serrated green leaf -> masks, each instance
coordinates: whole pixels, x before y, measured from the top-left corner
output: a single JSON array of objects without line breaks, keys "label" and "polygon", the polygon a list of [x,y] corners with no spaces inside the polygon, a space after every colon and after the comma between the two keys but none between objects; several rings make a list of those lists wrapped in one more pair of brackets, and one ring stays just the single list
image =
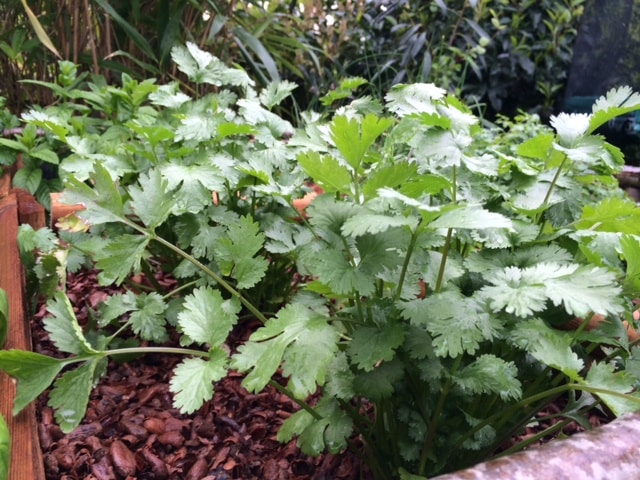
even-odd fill
[{"label": "serrated green leaf", "polygon": [[342,400],[350,400],[354,397],[356,393],[353,385],[355,377],[351,369],[345,353],[339,350],[332,361],[328,366],[327,373],[327,381],[323,388],[323,392],[327,395],[335,397]]},{"label": "serrated green leaf", "polygon": [[478,357],[470,364],[466,366],[456,373],[453,378],[454,383],[467,392],[474,394],[497,393],[504,400],[512,399],[517,400],[522,396],[521,384],[517,377],[518,373],[516,366],[513,362],[507,362],[491,354],[485,354]]},{"label": "serrated green leaf", "polygon": [[204,208],[212,204],[212,192],[220,192],[226,189],[226,179],[224,174],[216,165],[181,165],[173,163],[160,168],[163,176],[167,181],[169,190],[174,191],[173,206],[171,212],[176,215],[180,215],[186,212],[199,213]]},{"label": "serrated green leaf", "polygon": [[60,351],[75,354],[94,354],[98,353],[89,343],[86,339],[75,315],[72,305],[64,292],[57,292],[52,299],[47,302],[47,309],[51,316],[44,318],[44,328],[48,333],[50,339]]},{"label": "serrated green leaf", "polygon": [[197,83],[205,83],[217,86],[229,85],[246,87],[255,84],[244,71],[227,67],[224,63],[209,53],[202,50],[195,44],[191,42],[187,42],[186,47],[178,45],[174,46],[171,51],[171,57],[181,71],[187,75],[189,79]]},{"label": "serrated green leaf", "polygon": [[174,202],[173,197],[173,193],[169,190],[167,181],[163,179],[158,169],[152,169],[147,173],[143,173],[139,176],[138,185],[130,186],[129,193],[132,199],[131,206],[134,212],[140,219],[146,227],[152,230],[165,221],[171,211]]},{"label": "serrated green leaf", "polygon": [[65,373],[55,381],[53,388],[50,393],[48,403],[55,411],[55,417],[61,429],[64,433],[68,433],[78,426],[85,415],[90,393],[92,389],[96,370],[99,360],[97,359],[90,359],[78,368]]},{"label": "serrated green leaf", "polygon": [[211,347],[217,347],[225,341],[232,327],[236,324],[241,307],[239,302],[234,298],[225,301],[219,291],[206,287],[202,287],[193,291],[190,295],[186,296],[183,305],[183,309],[178,315],[179,326],[184,334],[188,336],[195,342],[202,344],[207,344]]},{"label": "serrated green leaf", "polygon": [[284,80],[286,81],[271,82],[262,90],[259,96],[260,101],[266,108],[270,109],[274,106],[279,105],[284,99],[290,95],[293,90],[297,88],[297,84]]},{"label": "serrated green leaf", "polygon": [[184,414],[189,414],[199,409],[204,403],[212,398],[214,392],[213,383],[225,377],[227,373],[227,353],[220,349],[211,350],[209,359],[195,358],[184,359],[174,370],[174,374],[170,381],[170,390],[174,395],[174,406]]},{"label": "serrated green leaf", "polygon": [[8,297],[5,291],[0,288],[0,349],[3,348],[7,338],[8,333],[9,315],[9,308]]},{"label": "serrated green leaf", "polygon": [[214,256],[224,275],[233,277],[237,282],[237,288],[243,289],[252,287],[262,279],[268,267],[268,260],[258,255],[264,244],[264,235],[260,230],[259,226],[250,216],[244,216],[228,227],[227,235],[221,238],[214,247]]},{"label": "serrated green leaf", "polygon": [[298,155],[297,160],[304,170],[306,174],[310,177],[327,192],[348,192],[351,179],[351,174],[349,170],[346,166],[341,164],[334,158],[328,155],[320,156],[319,152],[309,151]]},{"label": "serrated green leaf", "polygon": [[409,217],[391,216],[383,214],[371,213],[366,213],[349,218],[342,226],[342,232],[344,236],[356,237],[368,234],[375,234],[384,232],[392,228],[399,227],[407,227],[411,230],[415,229],[419,220],[414,217]]},{"label": "serrated green leaf", "polygon": [[123,294],[119,293],[111,295],[108,299],[99,306],[100,317],[99,320],[99,325],[104,327],[112,321],[128,312],[136,310],[136,301],[137,297],[132,291],[128,291]]},{"label": "serrated green leaf", "polygon": [[640,295],[640,239],[634,236],[624,234],[620,240],[620,249],[621,247],[623,257],[626,263],[626,273],[623,284],[624,292],[632,298],[638,298]]},{"label": "serrated green leaf", "polygon": [[247,389],[255,392],[263,389],[283,361],[283,375],[289,376],[289,387],[297,398],[303,398],[316,390],[316,384],[323,384],[328,366],[331,362],[337,349],[338,333],[332,326],[327,323],[327,318],[298,303],[293,303],[282,309],[275,318],[270,319],[250,337],[250,341],[239,347],[239,353],[232,358],[232,367],[240,371],[249,372],[241,384]]},{"label": "serrated green leaf", "polygon": [[640,109],[640,95],[636,93],[628,86],[622,86],[617,88],[613,88],[604,95],[598,98],[595,102],[592,109],[593,113],[591,116],[589,126],[589,133],[591,133],[614,118],[634,111]]},{"label": "serrated green leaf", "polygon": [[133,273],[138,273],[140,270],[140,264],[142,257],[149,242],[149,237],[141,235],[123,234],[110,241],[104,249],[95,253],[96,267],[101,271],[98,275],[98,279],[102,285],[117,284],[121,284],[126,277]]},{"label": "serrated green leaf", "polygon": [[136,310],[131,313],[129,320],[133,332],[144,340],[148,340],[160,343],[165,343],[168,339],[168,335],[165,326],[165,322],[164,313],[167,307],[161,295],[157,293],[153,292],[148,294],[142,293],[137,296],[135,306]]},{"label": "serrated green leaf", "polygon": [[610,197],[603,200],[596,205],[588,205],[584,206],[581,217],[576,223],[576,228],[583,230],[592,230],[604,232],[609,232],[624,233],[636,235],[640,235],[640,210],[635,203],[629,200],[615,197]]},{"label": "serrated green leaf", "polygon": [[387,107],[390,111],[401,117],[412,114],[419,114],[423,113],[432,114],[437,112],[435,103],[444,98],[446,94],[445,90],[432,84],[417,83],[408,85],[402,84],[393,86],[386,95]]},{"label": "serrated green leaf", "polygon": [[0,413],[0,479],[4,480],[8,479],[9,466],[11,457],[11,437],[8,426],[3,417]]},{"label": "serrated green leaf", "polygon": [[[362,191],[366,198],[372,198],[376,196],[378,189],[386,187],[391,188],[395,188],[405,184],[408,180],[416,175],[418,168],[417,164],[404,161],[399,161],[392,164],[383,166],[372,171],[367,177],[362,187]],[[418,178],[421,180],[422,176]]]},{"label": "serrated green leaf", "polygon": [[74,205],[78,204],[83,206],[85,210],[76,214],[81,218],[93,225],[110,222],[120,222],[124,217],[124,212],[122,198],[108,172],[98,162],[94,166],[94,173],[92,177],[95,183],[93,188],[88,185],[79,179],[74,177],[69,177],[66,182],[66,189],[63,193],[62,202],[69,205]]},{"label": "serrated green leaf", "polygon": [[479,302],[472,298],[465,297],[454,291],[446,291],[429,296],[424,299],[411,300],[403,303],[403,314],[412,324],[426,328],[433,338],[433,345],[436,354],[441,357],[449,356],[454,358],[464,353],[474,354],[479,348],[481,342],[495,338],[502,329],[502,325],[498,319],[484,312]]},{"label": "serrated green leaf", "polygon": [[520,322],[509,332],[509,337],[514,344],[528,353],[537,360],[544,364],[557,369],[576,382],[581,380],[579,373],[584,368],[584,363],[571,348],[573,340],[571,335],[565,332],[552,329],[539,319],[533,319]]},{"label": "serrated green leaf", "polygon": [[336,401],[329,397],[323,397],[318,403],[314,409],[321,418],[315,418],[308,412],[304,410],[297,412],[286,420],[278,431],[277,438],[280,442],[287,442],[298,434],[298,445],[305,455],[316,456],[326,450],[335,455],[346,448],[348,439],[353,430],[353,420],[340,409]]},{"label": "serrated green leaf", "polygon": [[467,229],[504,228],[510,229],[513,226],[511,220],[503,215],[486,210],[479,206],[471,205],[462,205],[456,208],[446,211],[435,220],[428,225],[429,228],[444,228]]},{"label": "serrated green leaf", "polygon": [[354,118],[348,118],[345,116],[336,116],[330,124],[331,134],[331,138],[347,163],[356,171],[358,171],[366,153],[379,136],[391,126],[393,122],[392,119],[380,118],[372,114],[368,114],[360,121]]},{"label": "serrated green leaf", "polygon": [[493,285],[483,287],[480,291],[480,296],[488,301],[492,309],[497,312],[503,309],[507,312],[523,318],[546,309],[548,299],[556,306],[562,305],[569,314],[583,317],[592,312],[604,314],[620,312],[622,308],[618,296],[621,290],[617,285],[613,274],[602,268],[582,266],[575,264],[561,264],[550,262],[544,262],[537,265],[521,269],[516,267],[508,267],[500,271],[495,271],[488,281]]},{"label": "serrated green leaf", "polygon": [[357,88],[368,83],[366,79],[359,77],[350,77],[341,81],[339,85],[334,89],[329,91],[327,94],[320,98],[320,100],[323,106],[330,106],[333,102],[350,97]]},{"label": "serrated green leaf", "polygon": [[636,390],[636,378],[624,371],[616,371],[613,365],[600,362],[594,362],[590,367],[588,372],[584,381],[590,387],[605,389],[622,394],[629,394],[629,400],[614,396],[601,393],[597,394],[612,411],[617,416],[638,411],[640,410],[640,398]]},{"label": "serrated green leaf", "polygon": [[353,332],[351,341],[347,349],[348,354],[354,364],[364,371],[372,371],[380,361],[391,361],[395,355],[395,350],[403,343],[404,337],[404,330],[400,324],[390,322],[379,327],[362,327],[358,328]]},{"label": "serrated green leaf", "polygon": [[375,402],[381,400],[390,398],[394,393],[396,384],[401,381],[405,374],[403,363],[395,358],[389,362],[384,362],[371,371],[357,374],[354,381],[354,388],[358,394]]},{"label": "serrated green leaf", "polygon": [[578,140],[586,134],[589,129],[589,125],[591,116],[589,114],[579,113],[561,113],[556,116],[551,116],[550,121],[551,126],[555,129],[558,135],[558,139],[561,145],[567,147],[572,148]]},{"label": "serrated green leaf", "polygon": [[0,369],[18,381],[17,388],[17,393],[14,402],[13,414],[17,414],[32,401],[40,395],[43,391],[49,387],[66,363],[66,361],[57,359],[32,352],[12,349],[0,351]]}]

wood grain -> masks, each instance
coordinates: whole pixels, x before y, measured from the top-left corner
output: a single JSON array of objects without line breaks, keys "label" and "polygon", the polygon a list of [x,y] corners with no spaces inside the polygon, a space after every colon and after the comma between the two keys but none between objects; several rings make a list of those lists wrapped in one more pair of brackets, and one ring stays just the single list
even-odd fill
[{"label": "wood grain", "polygon": [[[31,349],[30,333],[26,317],[23,293],[24,281],[22,266],[19,260],[17,241],[18,217],[18,203],[16,195],[12,193],[0,199],[0,287],[6,291],[9,303],[9,327],[5,349]],[[15,385],[12,379],[3,372],[0,372],[0,412],[7,422],[11,436],[11,456],[8,480],[44,480],[45,476],[41,452],[39,447],[35,406],[31,404],[15,417],[12,412],[15,393]]]}]

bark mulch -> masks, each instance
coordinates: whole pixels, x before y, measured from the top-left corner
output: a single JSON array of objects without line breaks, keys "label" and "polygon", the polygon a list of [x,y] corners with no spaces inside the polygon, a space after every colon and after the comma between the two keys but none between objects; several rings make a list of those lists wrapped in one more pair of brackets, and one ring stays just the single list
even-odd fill
[{"label": "bark mulch", "polygon": [[[302,454],[293,440],[285,445],[277,441],[276,434],[283,420],[299,409],[295,403],[271,387],[258,394],[251,394],[240,386],[241,375],[233,373],[216,384],[214,398],[193,414],[183,415],[173,407],[169,384],[173,367],[183,358],[173,355],[149,354],[123,363],[111,360],[106,374],[91,394],[85,419],[73,432],[65,435],[56,424],[45,393],[38,399],[39,433],[47,480],[175,479],[194,480],[230,480],[234,479],[289,480],[313,479],[340,480],[371,479],[370,475],[354,453],[347,451],[339,455],[327,454],[314,458]],[[98,286],[94,272],[83,272],[69,277],[67,290],[80,324],[86,321],[90,310],[117,290]],[[34,317],[31,326],[35,352],[57,356],[42,326],[45,310],[43,305]],[[237,341],[250,335],[252,326],[240,325],[231,336]]]}]

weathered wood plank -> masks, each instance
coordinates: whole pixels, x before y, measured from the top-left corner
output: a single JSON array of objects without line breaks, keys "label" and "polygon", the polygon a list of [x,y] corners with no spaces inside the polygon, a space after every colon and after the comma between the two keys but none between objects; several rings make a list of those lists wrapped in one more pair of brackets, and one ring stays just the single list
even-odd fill
[{"label": "weathered wood plank", "polygon": [[[31,343],[28,324],[26,320],[23,293],[23,273],[18,253],[17,240],[18,218],[18,203],[15,193],[0,199],[0,287],[6,291],[9,303],[9,327],[5,349],[31,349]],[[3,372],[0,372],[0,411],[7,422],[12,440],[9,480],[45,480],[41,451],[39,447],[35,407],[32,403],[18,415],[14,417],[12,411],[15,394],[15,385],[10,377]]]},{"label": "weathered wood plank", "polygon": [[20,225],[28,224],[35,230],[37,230],[44,227],[46,223],[44,207],[38,202],[34,196],[27,191],[22,189],[14,189],[18,203],[18,219]]}]

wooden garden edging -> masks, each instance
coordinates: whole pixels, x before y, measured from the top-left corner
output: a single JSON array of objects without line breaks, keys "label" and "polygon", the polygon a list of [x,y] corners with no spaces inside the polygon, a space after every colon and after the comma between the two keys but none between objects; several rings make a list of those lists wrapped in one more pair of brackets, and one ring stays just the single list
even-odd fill
[{"label": "wooden garden edging", "polygon": [[[35,228],[41,228],[45,223],[44,209],[31,195],[24,191],[10,189],[12,171],[2,170],[0,178],[0,287],[7,292],[9,307],[9,322],[7,339],[4,348],[13,349],[31,350],[31,340],[29,324],[25,309],[24,290],[24,274],[18,253],[17,236],[19,223],[28,223]],[[39,444],[35,404],[31,404],[15,417],[12,412],[16,389],[14,381],[5,373],[0,371],[0,412],[4,417],[8,425],[11,437],[11,454],[8,480],[44,480],[45,476],[41,450]]]}]

